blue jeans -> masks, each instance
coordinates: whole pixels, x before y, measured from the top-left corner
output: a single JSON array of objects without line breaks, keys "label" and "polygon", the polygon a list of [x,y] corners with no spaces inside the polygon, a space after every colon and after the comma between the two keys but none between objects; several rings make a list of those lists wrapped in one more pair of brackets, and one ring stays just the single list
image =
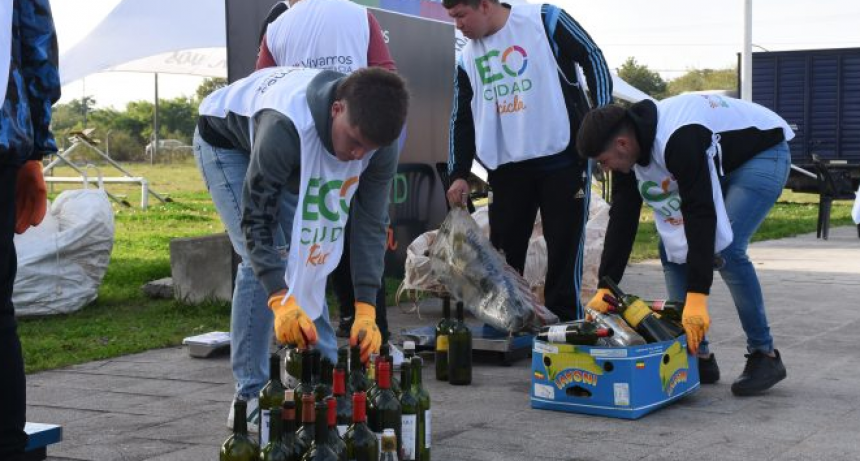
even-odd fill
[{"label": "blue jeans", "polygon": [[[234,249],[241,258],[236,277],[231,309],[231,363],[236,386],[236,396],[243,398],[256,397],[269,378],[269,348],[273,332],[273,315],[267,304],[268,294],[255,276],[249,260],[241,227],[242,205],[242,189],[250,158],[249,153],[240,150],[215,147],[206,142],[195,131],[194,140],[194,153],[196,161],[219,215],[226,229]],[[278,219],[280,231],[276,233],[276,244],[283,257],[285,266],[289,239],[298,198],[295,194],[285,193],[281,199]],[[329,321],[328,308],[324,306],[321,316],[315,320],[319,341],[317,346],[325,356],[335,362],[337,358],[336,341],[334,331]]]},{"label": "blue jeans", "polygon": [[[770,333],[761,287],[754,267],[747,254],[749,242],[779,197],[787,180],[790,168],[790,154],[787,142],[783,142],[760,153],[721,179],[721,184],[727,213],[733,233],[733,242],[719,254],[725,262],[718,269],[730,292],[747,339],[748,352],[758,351],[769,353],[773,351],[773,340]],[[659,248],[669,299],[684,302],[686,295],[686,265],[668,262],[662,241]],[[708,341],[706,337],[700,345],[699,355],[709,354]]]}]

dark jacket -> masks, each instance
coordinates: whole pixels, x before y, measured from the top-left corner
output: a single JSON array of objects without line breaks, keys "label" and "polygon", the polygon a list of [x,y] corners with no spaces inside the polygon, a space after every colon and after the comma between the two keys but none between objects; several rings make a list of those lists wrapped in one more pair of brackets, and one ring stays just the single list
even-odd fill
[{"label": "dark jacket", "polygon": [[13,7],[10,74],[0,117],[0,165],[20,165],[29,160],[40,160],[43,156],[57,151],[56,143],[50,128],[52,106],[60,97],[60,84],[58,70],[58,55],[56,34],[48,0],[12,1]]},{"label": "dark jacket", "polygon": [[[713,133],[702,125],[690,124],[677,129],[669,138],[666,144],[665,158],[667,169],[678,182],[685,232],[688,244],[687,267],[687,291],[708,294],[713,280],[713,250],[715,245],[716,215],[712,192],[710,174],[705,153],[712,142]],[[637,232],[642,201],[635,176],[632,171],[627,174],[614,172],[612,184],[612,206],[599,273],[600,280],[607,275],[615,281],[620,281],[629,258]],[[729,174],[754,156],[785,140],[782,128],[763,131],[755,128],[719,133],[722,150],[722,164],[725,174]],[[653,101],[647,100],[634,104],[627,113],[633,123],[641,152],[638,164],[646,166],[650,163],[658,119],[657,107]]]}]

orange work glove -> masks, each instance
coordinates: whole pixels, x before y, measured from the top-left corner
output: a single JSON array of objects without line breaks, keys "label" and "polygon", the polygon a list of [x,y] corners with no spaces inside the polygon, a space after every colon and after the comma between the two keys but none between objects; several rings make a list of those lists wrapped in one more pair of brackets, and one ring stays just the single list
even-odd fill
[{"label": "orange work glove", "polygon": [[274,326],[276,338],[280,343],[292,344],[296,345],[301,349],[317,343],[317,331],[314,323],[300,307],[293,296],[284,299],[286,295],[286,290],[283,290],[269,297],[268,304],[274,314]]},{"label": "orange work glove", "polygon": [[687,336],[688,348],[692,354],[696,355],[699,345],[710,327],[710,319],[707,308],[708,295],[688,291],[682,316],[682,324]]},{"label": "orange work glove", "polygon": [[610,305],[603,299],[606,294],[612,295],[608,288],[599,288],[597,292],[593,298],[588,302],[587,307],[601,313],[606,313],[609,309]]},{"label": "orange work glove", "polygon": [[47,193],[43,175],[41,161],[31,160],[25,163],[18,172],[15,197],[16,211],[16,221],[15,230],[16,234],[23,234],[30,226],[36,226],[42,222],[47,210]]},{"label": "orange work glove", "polygon": [[375,322],[376,318],[375,307],[369,304],[361,302],[355,302],[355,317],[350,334],[350,344],[355,345],[360,345],[361,355],[361,359],[363,363],[367,363],[371,353],[378,353],[382,342],[381,334]]}]

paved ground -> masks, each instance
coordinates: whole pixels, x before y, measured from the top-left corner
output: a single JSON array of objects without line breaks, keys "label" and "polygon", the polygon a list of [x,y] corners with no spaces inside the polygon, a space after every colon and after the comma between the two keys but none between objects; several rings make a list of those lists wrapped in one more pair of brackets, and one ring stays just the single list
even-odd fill
[{"label": "paved ground", "polygon": [[[721,366],[724,380],[636,422],[535,410],[529,408],[529,360],[504,368],[491,361],[477,363],[473,386],[455,387],[433,380],[432,368],[425,368],[425,382],[433,398],[433,458],[440,460],[814,460],[860,460],[860,308],[860,240],[854,227],[833,228],[829,242],[816,240],[814,235],[756,244],[750,250],[763,282],[773,333],[788,370],[788,379],[762,397],[733,398],[728,387],[744,366],[744,338],[726,289],[717,276],[711,300],[713,349]],[[191,359],[184,348],[171,348],[36,374],[28,377],[28,420],[64,425],[65,441],[48,450],[49,460],[216,460],[218,447],[228,435],[225,421],[232,390],[228,359]],[[630,267],[624,281],[625,288],[647,297],[663,296],[662,277],[658,262],[647,262]],[[435,323],[441,312],[438,301],[430,301],[421,309],[422,319],[393,307],[388,315],[395,329]]]}]

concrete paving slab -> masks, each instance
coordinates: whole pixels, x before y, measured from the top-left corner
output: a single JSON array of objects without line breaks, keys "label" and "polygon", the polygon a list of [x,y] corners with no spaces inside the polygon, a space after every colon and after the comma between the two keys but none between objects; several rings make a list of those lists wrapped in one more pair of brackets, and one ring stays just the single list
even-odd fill
[{"label": "concrete paving slab", "polygon": [[[423,380],[432,397],[433,459],[448,460],[691,460],[860,460],[860,358],[858,354],[860,322],[860,243],[854,227],[834,228],[826,243],[809,234],[777,241],[754,243],[750,248],[751,257],[760,273],[773,335],[788,370],[788,379],[764,395],[742,399],[732,396],[729,385],[744,367],[745,338],[728,291],[717,273],[710,301],[712,317],[711,350],[717,354],[723,380],[637,421],[632,421],[531,409],[528,397],[531,360],[521,360],[506,368],[493,357],[476,360],[472,386],[458,387],[434,380],[433,361],[427,356]],[[224,425],[233,391],[229,358],[191,359],[181,346],[28,375],[29,413],[44,422],[64,424],[65,441],[49,449],[49,460],[213,460],[229,431]],[[622,287],[647,298],[666,298],[660,263],[649,261],[629,266]],[[420,315],[405,312],[410,306],[390,307],[388,315],[393,332],[434,324],[441,316],[441,302],[427,297],[420,302]]]}]

